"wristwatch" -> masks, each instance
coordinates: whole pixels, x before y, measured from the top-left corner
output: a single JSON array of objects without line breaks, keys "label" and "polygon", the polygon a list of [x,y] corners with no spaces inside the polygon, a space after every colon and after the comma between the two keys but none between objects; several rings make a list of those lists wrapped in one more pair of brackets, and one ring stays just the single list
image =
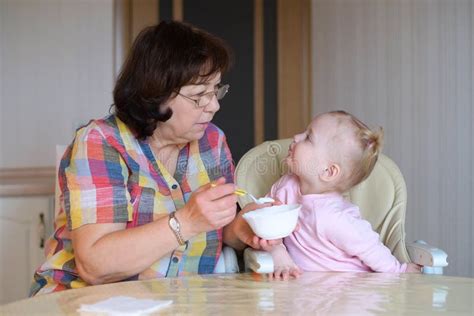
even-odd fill
[{"label": "wristwatch", "polygon": [[175,215],[175,211],[173,211],[173,212],[169,214],[169,218],[168,222],[169,226],[175,235],[179,245],[184,245],[185,243],[185,241],[182,236],[181,231],[180,223],[179,222]]}]

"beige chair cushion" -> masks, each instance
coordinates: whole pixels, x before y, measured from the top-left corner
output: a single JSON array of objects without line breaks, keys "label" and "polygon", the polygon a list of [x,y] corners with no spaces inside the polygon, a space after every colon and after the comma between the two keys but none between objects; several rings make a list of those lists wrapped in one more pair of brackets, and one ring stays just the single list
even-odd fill
[{"label": "beige chair cushion", "polygon": [[[379,158],[370,176],[364,181],[345,194],[347,198],[359,207],[363,218],[370,222],[374,230],[380,234],[381,240],[401,262],[410,262],[405,245],[405,231],[404,227],[407,197],[405,181],[399,169],[393,161],[383,154]],[[267,141],[247,152],[241,159],[236,168],[236,184],[258,197],[266,195],[274,182],[278,180],[288,169],[284,161],[287,154],[291,139],[284,139],[273,141]],[[239,203],[241,207],[251,201],[246,197],[239,197]]]}]

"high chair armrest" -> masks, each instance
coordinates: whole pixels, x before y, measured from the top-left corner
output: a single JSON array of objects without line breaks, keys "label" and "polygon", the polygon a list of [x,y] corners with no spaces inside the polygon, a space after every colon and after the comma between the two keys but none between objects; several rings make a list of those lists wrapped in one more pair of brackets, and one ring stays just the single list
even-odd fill
[{"label": "high chair armrest", "polygon": [[[267,273],[272,273],[274,270],[273,260],[271,255],[269,252],[261,251],[250,248],[246,248],[244,251],[244,257],[243,255],[244,262],[245,272],[249,272],[251,271],[262,274]],[[214,273],[236,273],[240,272],[237,259],[236,253],[234,249],[230,247],[226,246],[223,249],[215,268]]]},{"label": "high chair armrest", "polygon": [[428,244],[422,240],[418,240],[412,243],[407,243],[406,246],[408,253],[412,262],[417,264],[423,266],[423,274],[443,274],[442,269],[448,265],[447,258],[447,253],[440,249]]},{"label": "high chair armrest", "polygon": [[224,246],[213,273],[236,273],[240,272],[236,253],[234,249],[228,246]]},{"label": "high chair armrest", "polygon": [[272,256],[269,252],[256,250],[251,248],[246,248],[244,251],[244,264],[246,272],[253,271],[261,274],[268,273],[272,273],[274,270],[274,265]]}]

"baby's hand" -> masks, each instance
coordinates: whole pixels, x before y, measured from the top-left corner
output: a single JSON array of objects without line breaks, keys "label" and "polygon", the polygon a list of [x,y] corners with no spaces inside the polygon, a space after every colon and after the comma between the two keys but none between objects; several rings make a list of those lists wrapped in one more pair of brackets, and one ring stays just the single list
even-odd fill
[{"label": "baby's hand", "polygon": [[280,245],[273,247],[271,252],[274,264],[274,272],[269,274],[268,275],[270,279],[274,279],[278,280],[279,279],[286,280],[290,277],[298,278],[302,273],[301,269],[297,266],[291,258],[283,245]]},{"label": "baby's hand", "polygon": [[274,203],[273,201],[272,205],[282,205],[283,203],[278,199],[274,199]]},{"label": "baby's hand", "polygon": [[285,265],[275,266],[275,271],[271,274],[269,274],[269,278],[272,279],[279,280],[277,279],[288,280],[290,276],[291,277],[298,278],[302,273],[301,269],[293,263],[292,265]]},{"label": "baby's hand", "polygon": [[418,265],[414,263],[409,263],[407,264],[407,268],[405,272],[406,273],[421,273],[422,266]]}]

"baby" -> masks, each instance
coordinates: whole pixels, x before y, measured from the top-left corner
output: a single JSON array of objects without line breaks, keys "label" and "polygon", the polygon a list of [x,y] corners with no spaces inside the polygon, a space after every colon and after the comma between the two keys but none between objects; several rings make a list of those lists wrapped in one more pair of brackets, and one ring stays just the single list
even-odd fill
[{"label": "baby", "polygon": [[275,246],[271,251],[275,267],[272,277],[285,279],[291,276],[297,277],[302,271],[354,271],[399,272],[420,272],[420,267],[415,264],[400,263],[380,241],[377,233],[373,231],[370,224],[361,218],[358,207],[343,198],[342,193],[350,189],[368,177],[376,162],[382,146],[383,130],[373,131],[352,115],[342,111],[324,113],[314,118],[305,132],[294,136],[293,142],[290,146],[287,161],[290,172],[278,180],[272,187],[268,196],[287,204],[298,203],[302,205],[298,221],[299,229],[284,239],[284,245]]}]

